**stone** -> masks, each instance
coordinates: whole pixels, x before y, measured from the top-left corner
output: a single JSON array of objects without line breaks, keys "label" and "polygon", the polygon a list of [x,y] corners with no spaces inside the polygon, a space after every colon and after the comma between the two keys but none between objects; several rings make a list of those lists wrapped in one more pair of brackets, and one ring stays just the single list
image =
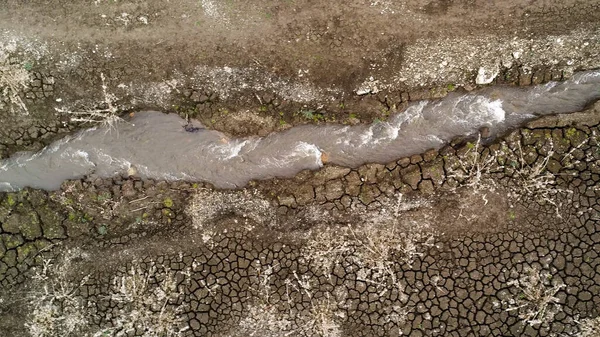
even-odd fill
[{"label": "stone", "polygon": [[315,192],[312,186],[305,184],[297,188],[294,193],[295,199],[299,206],[300,205],[305,205],[311,202],[315,199]]},{"label": "stone", "polygon": [[499,72],[498,66],[494,66],[489,68],[481,67],[478,69],[478,73],[475,82],[479,85],[483,85],[492,83],[498,74]]},{"label": "stone", "polygon": [[315,184],[321,184],[330,180],[339,179],[345,176],[350,173],[351,169],[332,165],[327,165],[314,174],[313,181],[311,181]]},{"label": "stone", "polygon": [[427,194],[433,194],[435,190],[433,184],[431,180],[423,180],[418,184],[418,188],[422,193]]},{"label": "stone", "polygon": [[10,249],[15,248],[19,246],[24,243],[23,237],[21,235],[17,234],[2,234],[2,239],[7,250]]},{"label": "stone", "polygon": [[445,174],[442,160],[426,164],[421,167],[422,171],[422,175],[423,179],[431,179],[436,185],[440,185],[444,182]]},{"label": "stone", "polygon": [[437,156],[438,155],[438,151],[434,149],[430,149],[423,154],[423,160],[427,162],[433,161]]},{"label": "stone", "polygon": [[416,190],[418,187],[418,185],[421,180],[421,174],[420,170],[418,166],[414,165],[401,170],[401,173],[402,181],[407,184],[410,185],[413,190]]},{"label": "stone", "polygon": [[377,183],[377,177],[379,172],[383,170],[386,170],[384,165],[379,164],[366,164],[368,165],[361,166],[358,171],[359,174],[363,181],[367,183],[372,184]]},{"label": "stone", "polygon": [[525,69],[521,68],[519,71],[519,86],[527,86],[531,85],[532,75],[529,69]]},{"label": "stone", "polygon": [[492,135],[491,134],[489,127],[483,127],[479,129],[480,136],[483,138],[488,138]]},{"label": "stone", "polygon": [[341,180],[335,180],[327,183],[325,187],[325,195],[326,199],[330,201],[338,199],[342,197],[344,193],[344,189]]},{"label": "stone", "polygon": [[64,228],[61,224],[62,220],[56,212],[52,210],[47,206],[45,206],[38,209],[38,214],[40,218],[43,236],[48,239],[63,239],[67,237],[66,232]]},{"label": "stone", "polygon": [[360,193],[360,186],[363,184],[359,175],[356,171],[352,171],[352,172],[348,174],[345,178],[346,182],[345,189],[346,193],[351,196],[358,196]]}]

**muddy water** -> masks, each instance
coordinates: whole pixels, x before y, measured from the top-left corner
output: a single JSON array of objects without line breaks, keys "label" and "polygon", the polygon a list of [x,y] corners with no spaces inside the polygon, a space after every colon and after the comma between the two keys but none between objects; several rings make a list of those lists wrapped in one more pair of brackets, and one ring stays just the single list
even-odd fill
[{"label": "muddy water", "polygon": [[57,189],[64,180],[91,174],[107,177],[125,173],[133,167],[141,177],[172,180],[207,181],[223,189],[244,186],[249,180],[291,176],[304,169],[316,169],[323,165],[322,159],[326,153],[328,162],[346,166],[356,166],[368,162],[386,162],[405,156],[440,147],[456,136],[472,134],[484,126],[489,126],[492,136],[541,115],[580,111],[590,102],[600,99],[600,71],[577,73],[569,81],[526,88],[497,87],[466,94],[453,93],[441,100],[416,102],[386,121],[367,126],[317,125],[300,126],[264,137],[230,138],[219,132],[205,129],[196,121],[193,126],[201,128],[190,132],[183,127],[187,123],[177,116],[154,112],[138,113],[131,121],[119,124],[116,130],[93,128],[60,140],[37,153],[22,153],[0,162],[0,190],[4,191],[22,188],[27,186],[50,190]]}]

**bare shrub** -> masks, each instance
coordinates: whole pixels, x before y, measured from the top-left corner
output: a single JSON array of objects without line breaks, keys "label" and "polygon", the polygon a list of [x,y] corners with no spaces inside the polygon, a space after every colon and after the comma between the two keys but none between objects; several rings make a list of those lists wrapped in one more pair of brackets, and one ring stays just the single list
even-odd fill
[{"label": "bare shrub", "polygon": [[522,276],[518,279],[510,281],[508,285],[516,288],[518,293],[517,298],[511,298],[503,302],[509,307],[505,311],[512,312],[517,312],[520,319],[525,323],[532,326],[543,326],[548,324],[553,321],[555,315],[563,309],[556,295],[565,285],[558,282],[551,282],[552,276],[548,273],[535,268],[526,267]]},{"label": "bare shrub", "polygon": [[344,261],[355,249],[351,241],[347,240],[347,229],[343,228],[341,233],[339,228],[332,228],[328,226],[317,230],[309,234],[312,238],[302,247],[301,256],[306,260],[312,263],[316,270],[327,276],[331,276],[332,269],[337,265],[341,265]]},{"label": "bare shrub", "polygon": [[594,318],[588,318],[577,321],[579,329],[578,337],[596,337],[600,336],[600,316]]},{"label": "bare shrub", "polygon": [[[510,150],[505,142],[501,142],[499,150],[485,149],[480,151],[480,136],[475,144],[469,143],[466,152],[453,158],[455,162],[446,169],[448,178],[455,179],[460,186],[470,188],[477,194],[481,194],[487,205],[486,193],[495,191],[498,187],[493,174],[505,171],[510,171],[514,173],[514,180],[509,187],[509,196],[512,202],[517,202],[525,199],[532,200],[541,204],[548,204],[553,206],[560,217],[559,210],[562,205],[559,201],[559,195],[570,195],[571,191],[559,187],[556,180],[556,175],[548,170],[548,164],[555,154],[554,146],[550,138],[545,146],[545,154],[533,163],[528,163],[525,157],[532,154],[523,152],[521,144],[517,142],[515,151]],[[563,157],[565,158],[572,156],[572,151]],[[509,163],[509,165],[503,165],[499,163]]]},{"label": "bare shrub", "polygon": [[551,173],[547,169],[548,164],[554,154],[554,146],[552,140],[550,139],[546,150],[546,154],[542,158],[537,160],[532,164],[528,164],[524,157],[524,153],[519,142],[518,144],[518,163],[515,169],[515,173],[518,181],[511,187],[513,200],[521,200],[525,198],[531,199],[539,203],[553,205],[559,218],[560,216],[559,209],[561,204],[558,200],[558,196],[562,194],[565,195],[572,194],[571,191],[558,187],[555,174]]},{"label": "bare shrub", "polygon": [[408,221],[401,223],[396,219],[388,222],[372,223],[366,222],[361,226],[347,226],[335,229],[328,227],[315,231],[301,250],[301,256],[310,263],[325,276],[330,277],[335,266],[350,262],[358,266],[357,277],[360,280],[376,286],[382,295],[391,289],[396,289],[401,297],[405,296],[403,286],[396,276],[395,267],[399,262],[411,267],[416,258],[423,256],[425,249],[434,245],[435,239],[435,234],[428,224],[420,224],[414,221]]},{"label": "bare shrub", "polygon": [[142,331],[144,336],[178,337],[188,328],[183,315],[185,311],[185,305],[179,303],[184,295],[183,290],[178,290],[177,274],[166,267],[159,267],[153,263],[145,269],[135,263],[126,275],[115,277],[112,284],[110,300],[119,304],[118,314],[116,321],[112,322],[112,327],[100,331],[97,336],[128,336],[132,333]]},{"label": "bare shrub", "polygon": [[340,337],[342,334],[338,321],[338,317],[343,319],[343,315],[337,311],[337,306],[330,296],[325,296],[325,298],[317,300],[313,300],[312,299],[310,309],[298,318],[300,322],[299,327],[301,332],[300,335],[320,337]]},{"label": "bare shrub", "polygon": [[101,72],[102,88],[102,92],[103,96],[102,101],[95,106],[81,110],[73,110],[69,108],[56,108],[57,112],[70,115],[70,121],[77,123],[86,123],[100,125],[107,128],[110,130],[115,128],[118,123],[124,120],[118,115],[119,109],[115,104],[117,97],[113,94],[108,92],[104,74]]},{"label": "bare shrub", "polygon": [[288,335],[294,332],[293,326],[293,322],[289,314],[280,310],[277,305],[270,304],[271,288],[271,278],[273,271],[273,265],[263,269],[257,268],[258,279],[259,281],[257,287],[252,289],[256,296],[252,304],[247,308],[245,317],[240,321],[237,333],[241,336],[278,337]]},{"label": "bare shrub", "polygon": [[[447,168],[447,178],[456,180],[461,185],[472,189],[477,195],[483,191],[494,191],[496,188],[496,183],[491,174],[501,172],[504,166],[498,164],[498,157],[501,151],[496,151],[488,150],[484,152],[480,150],[481,144],[481,134],[475,143],[468,143],[464,154],[460,154],[451,159],[455,159],[454,163]],[[483,197],[485,201],[485,193],[483,193]]]},{"label": "bare shrub", "polygon": [[57,260],[47,259],[43,260],[42,267],[34,267],[33,285],[32,289],[25,298],[30,313],[26,320],[25,325],[30,335],[34,337],[67,336],[81,336],[81,332],[88,324],[86,309],[86,304],[83,298],[77,294],[77,290],[89,280],[87,276],[77,282],[72,281],[68,274],[71,270],[72,259],[83,254],[79,251],[69,251],[62,258]]},{"label": "bare shrub", "polygon": [[8,59],[4,54],[0,54],[0,97],[7,100],[13,113],[15,112],[14,108],[15,106],[26,115],[30,114],[27,107],[20,95],[29,86],[31,79],[29,72],[19,63],[11,64]]},{"label": "bare shrub", "polygon": [[[260,263],[256,268],[258,284],[250,289],[255,295],[251,305],[247,308],[245,317],[241,320],[234,336],[261,336],[270,337],[293,336],[328,337],[342,336],[338,319],[344,317],[343,313],[338,310],[338,305],[331,294],[327,293],[323,298],[315,299],[313,295],[313,283],[318,283],[306,275],[299,275],[294,271],[294,278],[286,279],[285,283],[286,291],[285,302],[279,305],[271,302],[272,289],[271,284],[273,271],[278,266],[269,266],[261,269]],[[297,298],[308,298],[310,306],[302,310],[298,310],[294,302]]]}]

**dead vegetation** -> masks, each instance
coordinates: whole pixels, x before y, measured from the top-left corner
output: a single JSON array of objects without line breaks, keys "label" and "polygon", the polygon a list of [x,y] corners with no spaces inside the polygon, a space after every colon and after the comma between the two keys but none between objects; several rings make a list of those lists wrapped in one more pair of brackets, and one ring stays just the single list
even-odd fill
[{"label": "dead vegetation", "polygon": [[12,113],[19,111],[28,116],[29,111],[21,95],[24,90],[27,89],[31,81],[31,78],[29,73],[21,63],[11,63],[6,55],[0,53],[0,99],[4,99],[8,104]]},{"label": "dead vegetation", "polygon": [[[286,292],[282,302],[272,300],[272,277],[275,270],[278,266],[269,266],[262,268],[259,263],[255,268],[256,272],[256,285],[251,289],[254,295],[251,305],[247,308],[245,317],[241,320],[233,336],[262,336],[269,337],[292,336],[325,337],[340,337],[342,333],[339,320],[344,318],[344,314],[337,309],[339,304],[330,293],[326,292],[324,296],[318,299],[314,297],[315,288],[313,287],[315,280],[305,275],[299,275],[294,272],[294,277],[284,280]],[[299,300],[310,302],[304,310],[298,310],[295,302]]]},{"label": "dead vegetation", "polygon": [[169,268],[151,263],[143,268],[140,264],[134,263],[126,275],[114,277],[112,286],[110,300],[118,304],[119,312],[111,327],[100,331],[97,335],[102,336],[128,336],[134,333],[143,332],[143,336],[150,336],[173,337],[181,336],[184,331],[188,329],[187,323],[183,315],[185,308],[183,301],[183,290],[177,289],[180,281],[176,278],[186,275],[180,275]]},{"label": "dead vegetation", "polygon": [[600,316],[593,318],[588,318],[577,321],[579,325],[579,332],[578,337],[596,337],[600,336]]},{"label": "dead vegetation", "polygon": [[[325,227],[319,228],[312,233],[301,251],[302,258],[309,262],[320,273],[330,278],[337,266],[344,266],[351,265],[357,269],[357,280],[365,282],[376,287],[382,296],[389,291],[396,291],[400,299],[406,299],[404,292],[404,287],[396,272],[399,265],[412,266],[415,260],[423,256],[427,249],[434,246],[436,234],[428,223],[409,220],[401,220],[400,214],[406,205],[399,197],[391,211],[382,210],[381,214],[375,215],[371,214],[359,220],[360,225],[341,226],[337,228]],[[400,310],[394,310],[395,315],[406,312],[405,307]],[[396,317],[389,317],[397,321],[403,320]]]},{"label": "dead vegetation", "polygon": [[87,276],[78,281],[73,281],[69,274],[73,258],[85,256],[82,252],[69,250],[61,259],[44,259],[42,265],[34,269],[33,283],[32,290],[27,293],[25,300],[30,313],[25,322],[25,326],[32,337],[73,336],[81,336],[83,331],[88,325],[86,314],[86,301],[78,293],[78,289],[87,282]]},{"label": "dead vegetation", "polygon": [[519,278],[509,282],[508,285],[515,288],[517,295],[516,297],[511,297],[503,302],[509,307],[505,311],[512,312],[516,312],[518,316],[525,324],[533,326],[545,326],[552,322],[556,314],[562,310],[559,298],[556,297],[557,293],[566,286],[562,282],[553,281],[550,273],[534,268],[526,267]]},{"label": "dead vegetation", "polygon": [[526,155],[531,155],[531,153],[524,153],[519,142],[518,144],[518,164],[515,164],[515,171],[517,181],[512,188],[511,194],[513,202],[518,202],[526,198],[533,200],[541,204],[548,204],[553,206],[557,214],[560,218],[560,207],[563,205],[559,199],[559,195],[569,195],[573,192],[557,186],[556,175],[548,171],[548,165],[554,154],[554,145],[551,139],[547,143],[545,150],[546,154],[530,164],[525,158]]},{"label": "dead vegetation", "polygon": [[484,191],[488,191],[493,192],[496,188],[496,183],[491,174],[503,171],[503,166],[498,163],[499,152],[487,149],[485,152],[481,150],[481,136],[479,135],[476,143],[468,143],[465,152],[456,156],[453,164],[448,168],[447,178],[456,180],[460,185],[471,189],[476,194],[482,194],[485,200],[485,195]]},{"label": "dead vegetation", "polygon": [[[506,142],[501,142],[496,150],[489,147],[481,149],[481,137],[474,143],[467,143],[466,150],[450,160],[451,164],[448,169],[448,178],[456,181],[459,187],[468,188],[476,194],[480,194],[487,205],[487,194],[495,192],[498,187],[496,175],[502,173],[507,174],[513,177],[509,186],[509,201],[513,204],[523,201],[533,201],[543,205],[551,205],[560,217],[561,196],[567,196],[573,193],[569,190],[559,187],[556,179],[556,175],[548,170],[548,165],[555,156],[554,145],[550,137],[541,150],[545,154],[539,155],[530,150],[524,151],[519,141],[512,150]],[[572,154],[568,153],[563,156],[563,160]]]},{"label": "dead vegetation", "polygon": [[90,124],[99,125],[108,129],[109,130],[115,129],[117,124],[124,120],[119,115],[120,108],[114,104],[118,101],[116,96],[108,91],[108,88],[106,83],[104,74],[102,72],[101,75],[102,101],[97,104],[93,107],[88,107],[81,110],[63,107],[64,108],[55,108],[58,113],[69,115],[70,117],[70,121],[76,123]]},{"label": "dead vegetation", "polygon": [[87,258],[87,255],[79,250],[69,250],[64,256],[56,260],[50,259],[44,260],[41,266],[35,268],[31,289],[24,298],[29,314],[24,324],[31,337],[52,337],[59,336],[72,337],[79,336],[110,337],[129,336],[133,333],[140,333],[144,336],[153,337],[179,337],[188,327],[184,316],[183,291],[177,286],[186,281],[186,273],[172,271],[168,268],[159,266],[152,262],[143,266],[134,262],[129,271],[124,275],[114,277],[107,300],[114,302],[118,312],[108,327],[92,332],[92,310],[95,304],[87,302],[80,294],[79,289],[88,283],[89,275],[74,282],[72,262],[77,258]]}]

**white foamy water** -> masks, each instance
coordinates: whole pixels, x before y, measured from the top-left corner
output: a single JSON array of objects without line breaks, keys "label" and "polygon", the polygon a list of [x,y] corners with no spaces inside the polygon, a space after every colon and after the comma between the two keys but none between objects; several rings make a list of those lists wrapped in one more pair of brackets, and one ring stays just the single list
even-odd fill
[{"label": "white foamy water", "polygon": [[140,112],[129,122],[120,124],[111,133],[104,129],[89,129],[61,139],[37,153],[20,153],[0,162],[0,191],[19,189],[27,186],[50,190],[58,189],[64,180],[77,178],[90,174],[105,177],[125,174],[130,167],[134,166],[141,177],[172,180],[207,181],[221,188],[243,187],[249,180],[292,176],[305,169],[317,169],[323,165],[323,157],[328,162],[344,166],[354,167],[369,162],[383,163],[441,146],[457,136],[473,134],[483,127],[489,127],[492,137],[540,115],[580,111],[588,104],[600,98],[600,70],[576,74],[571,80],[560,83],[552,83],[528,88],[494,87],[466,94],[452,93],[442,100],[416,102],[386,121],[370,125],[345,126],[339,125],[303,125],[264,137],[250,137],[233,139],[218,131],[203,129],[188,133],[183,127],[187,122],[176,115],[157,112]]}]

